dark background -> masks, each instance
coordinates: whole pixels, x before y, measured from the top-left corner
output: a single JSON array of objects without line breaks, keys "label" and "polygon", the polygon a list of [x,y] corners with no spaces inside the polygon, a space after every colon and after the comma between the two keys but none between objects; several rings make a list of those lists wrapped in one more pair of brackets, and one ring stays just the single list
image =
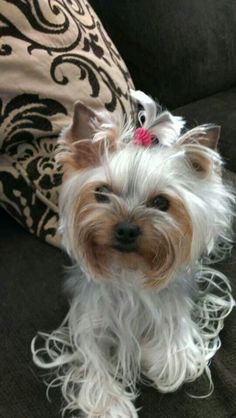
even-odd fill
[{"label": "dark background", "polygon": [[236,172],[236,0],[230,0],[94,0],[89,1],[101,19],[104,26],[114,42],[126,63],[133,79],[136,89],[142,90],[156,99],[165,107],[186,118],[190,127],[203,123],[214,123],[222,125],[222,132],[220,144],[220,150],[225,159],[228,168]]},{"label": "dark background", "polygon": [[136,87],[157,98],[164,105],[172,109],[229,88],[236,85],[236,5],[235,0],[144,0],[91,0],[90,2],[99,16],[126,63],[130,72]]}]

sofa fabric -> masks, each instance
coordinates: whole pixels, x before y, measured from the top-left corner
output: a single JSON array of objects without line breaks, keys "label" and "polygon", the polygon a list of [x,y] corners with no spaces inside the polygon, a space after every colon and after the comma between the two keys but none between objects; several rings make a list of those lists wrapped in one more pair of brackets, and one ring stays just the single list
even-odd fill
[{"label": "sofa fabric", "polygon": [[[236,171],[236,110],[235,99],[236,77],[236,9],[234,0],[183,0],[179,2],[175,0],[150,0],[145,3],[139,0],[135,2],[135,8],[132,1],[126,0],[119,2],[115,0],[91,0],[91,3],[101,19],[105,27],[125,60],[134,82],[136,89],[140,89],[158,100],[160,104],[172,110],[177,108],[176,115],[180,114],[186,118],[190,125],[194,126],[198,123],[214,123],[222,125],[222,132],[220,144],[220,151],[225,158],[227,167]],[[215,94],[222,91],[222,94]]]},{"label": "sofa fabric", "polygon": [[183,116],[187,121],[188,128],[201,124],[210,123],[214,123],[221,126],[221,133],[218,147],[221,154],[224,158],[225,166],[232,171],[236,172],[236,87],[228,90],[217,93],[213,95],[193,102],[187,105],[179,107],[172,112],[176,115]]},{"label": "sofa fabric", "polygon": [[[90,4],[94,7],[119,50],[123,55],[138,88],[159,99],[161,104],[173,109],[177,115],[184,115],[190,127],[200,123],[214,122],[222,125],[220,148],[225,157],[227,166],[235,170],[235,160],[236,92],[235,73],[236,12],[234,0],[167,0],[132,1],[126,0],[91,0]],[[32,361],[30,346],[31,341],[38,331],[50,332],[60,324],[68,310],[67,298],[63,290],[65,275],[64,267],[70,265],[68,257],[59,249],[49,245],[23,229],[4,210],[0,210],[0,418],[59,418],[62,398],[60,391],[54,388],[50,393],[51,403],[46,398],[46,388],[43,383],[44,372],[36,368]],[[28,165],[30,173],[36,173],[36,177],[30,184],[17,165],[12,165],[10,148],[0,155],[0,196],[4,198],[4,205],[15,218],[46,241],[55,243],[55,228],[57,221],[54,202],[48,198],[47,192],[52,192],[59,181],[51,159],[59,127],[54,120],[68,119],[71,111],[55,96],[69,88],[71,82],[81,90],[80,85],[87,82],[87,67],[77,67],[69,50],[63,53],[71,57],[72,61],[58,65],[57,80],[63,80],[63,75],[68,78],[68,83],[62,84],[54,81],[53,97],[43,96],[36,90],[27,95],[33,103],[33,108],[25,106],[24,97],[16,99],[21,101],[1,105],[0,142],[7,136],[2,136],[2,123],[13,120],[12,132],[7,124],[7,132],[20,141],[14,145],[16,150],[23,145],[23,150],[29,148],[28,162],[35,146],[44,158],[35,159]],[[201,395],[207,392],[208,386],[203,378],[171,394],[162,394],[149,386],[140,386],[140,395],[136,403],[141,418],[236,418],[236,308],[226,320],[221,335],[222,346],[213,359],[210,366],[215,387],[214,392],[205,399],[193,398],[188,394]],[[59,29],[64,27],[61,40],[62,46],[69,22],[75,18],[84,21],[84,10],[90,12],[97,29],[102,27],[85,0],[50,0],[51,17],[60,21]],[[127,85],[131,84],[127,70],[110,41],[103,31],[96,37],[85,35],[91,28],[83,24],[82,34],[84,53],[89,49],[99,54],[99,41],[104,42],[105,60],[109,57],[121,72]],[[0,15],[5,6],[11,4],[20,10],[32,10],[30,24],[38,34],[40,26],[36,19],[33,7],[40,4],[40,0],[0,0]],[[236,247],[231,258],[217,267],[230,278],[235,299],[236,297]],[[54,59],[61,51],[46,51],[46,43],[38,45],[36,35],[31,55],[41,53],[40,66],[34,70],[40,75],[44,59]],[[7,42],[0,37],[0,64],[17,53]],[[126,90],[113,89],[113,83],[111,90],[119,105],[119,96],[127,109]],[[49,30],[51,39],[55,40],[54,34],[58,31],[58,26],[41,20],[41,25]],[[9,28],[9,21],[3,20],[0,25],[0,33],[4,37]],[[43,182],[44,188],[37,187],[41,178],[37,173],[46,169],[47,176]],[[20,121],[15,117],[15,103],[22,103]],[[23,134],[18,137],[16,128],[23,119],[28,125],[21,127]],[[27,49],[31,44],[22,32],[21,39]],[[10,183],[9,194],[3,194],[3,184]],[[236,187],[236,174],[228,173],[231,180]],[[41,128],[32,135],[30,127],[36,125]],[[47,150],[49,157],[45,159],[44,144],[50,144]],[[99,97],[87,96],[95,105]],[[6,39],[14,42],[14,36],[10,35]],[[45,194],[40,193],[46,189],[45,184],[50,186]],[[67,97],[71,105],[75,97]],[[31,201],[31,212],[27,206],[27,201]],[[107,73],[113,76],[112,66]],[[36,133],[41,141],[33,139]],[[15,79],[10,85],[15,89]],[[59,106],[49,100],[59,101]],[[6,68],[3,74],[6,82]],[[26,222],[31,216],[30,225]]]},{"label": "sofa fabric", "polygon": [[128,71],[123,61],[93,10],[86,0],[73,0],[69,1],[59,0],[30,0],[26,2],[19,0],[0,0],[0,67],[1,71],[0,84],[0,204],[28,230],[48,242],[58,245],[59,241],[56,234],[58,217],[58,192],[61,181],[61,171],[54,159],[56,140],[63,127],[70,123],[74,101],[78,100],[94,108],[105,107],[108,111],[130,113],[131,107],[128,92],[133,85]]},{"label": "sofa fabric", "polygon": [[[64,318],[68,310],[67,299],[63,291],[63,285],[65,278],[65,266],[69,266],[70,262],[63,252],[39,240],[25,231],[5,213],[0,210],[0,228],[1,232],[0,243],[0,334],[1,341],[0,348],[1,369],[0,376],[0,418],[59,418],[62,399],[60,390],[52,390],[50,394],[51,402],[46,399],[46,387],[43,383],[44,371],[38,369],[33,365],[30,349],[31,341],[38,331],[50,331],[57,328]],[[211,368],[215,389],[212,395],[205,399],[192,399],[187,393],[198,395],[206,393],[208,389],[206,382],[202,379],[186,386],[172,394],[162,394],[153,388],[145,386],[140,387],[140,396],[135,404],[140,407],[139,418],[236,418],[236,361],[235,357],[236,349],[236,308],[225,321],[225,326],[221,334],[222,346],[213,359]],[[235,298],[236,294],[235,272],[236,252],[235,248],[232,258],[219,267],[231,280]]]},{"label": "sofa fabric", "polygon": [[236,84],[236,23],[235,0],[181,0],[181,2],[174,0],[150,0],[146,2],[139,0],[134,2],[129,0],[90,0],[93,6],[123,57],[131,73],[136,88],[140,89],[159,99],[162,104],[172,109],[231,87]]}]

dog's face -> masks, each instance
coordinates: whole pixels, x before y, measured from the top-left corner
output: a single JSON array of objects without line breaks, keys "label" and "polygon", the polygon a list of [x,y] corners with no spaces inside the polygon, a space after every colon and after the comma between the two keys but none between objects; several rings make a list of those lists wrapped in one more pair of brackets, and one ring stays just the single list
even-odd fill
[{"label": "dog's face", "polygon": [[[120,133],[110,124],[101,124],[103,128],[99,131],[99,115],[96,119],[98,133],[94,135],[94,124],[95,116],[91,110],[77,103],[75,110],[74,120],[70,128],[65,131],[61,140],[62,147],[58,155],[65,169],[65,178],[61,197],[62,229],[65,245],[70,253],[89,273],[92,278],[109,280],[119,270],[138,271],[142,275],[145,286],[152,287],[162,287],[179,269],[195,260],[206,248],[213,237],[209,230],[209,222],[207,213],[212,196],[207,189],[212,185],[216,185],[220,180],[217,154],[199,142],[215,144],[219,133],[217,128],[195,130],[181,137],[169,146],[161,144],[145,147],[132,143],[133,131],[128,128],[125,142],[120,141]],[[106,126],[106,136],[102,135]]]}]

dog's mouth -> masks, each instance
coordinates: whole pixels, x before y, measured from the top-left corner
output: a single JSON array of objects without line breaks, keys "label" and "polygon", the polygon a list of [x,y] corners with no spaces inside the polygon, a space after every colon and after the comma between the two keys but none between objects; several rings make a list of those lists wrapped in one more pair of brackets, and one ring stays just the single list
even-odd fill
[{"label": "dog's mouth", "polygon": [[114,243],[111,247],[118,251],[123,253],[127,253],[136,252],[138,248],[137,244],[135,243]]}]

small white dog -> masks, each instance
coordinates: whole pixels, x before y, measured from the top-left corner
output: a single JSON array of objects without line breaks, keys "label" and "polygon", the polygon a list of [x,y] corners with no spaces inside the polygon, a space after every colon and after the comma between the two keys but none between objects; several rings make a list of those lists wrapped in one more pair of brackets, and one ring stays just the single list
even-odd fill
[{"label": "small white dog", "polygon": [[32,344],[33,359],[39,367],[55,369],[55,377],[50,385],[60,384],[66,404],[64,409],[88,418],[137,418],[137,412],[132,402],[136,396],[136,383],[143,373],[161,392],[170,392],[206,373],[212,386],[209,361],[220,345],[219,333],[223,326],[223,321],[234,305],[228,280],[223,274],[211,268],[209,264],[224,257],[229,251],[234,198],[229,188],[223,184],[221,174],[222,161],[216,149],[220,130],[218,126],[206,125],[197,127],[181,135],[184,121],[161,109],[152,99],[137,90],[131,94],[144,108],[138,114],[140,126],[137,130],[133,121],[114,120],[107,112],[96,113],[79,103],[75,104],[73,123],[62,133],[58,157],[64,168],[64,178],[60,200],[61,221],[60,226],[64,246],[77,266],[72,270],[69,286],[71,294],[71,308],[61,327],[50,335],[43,334],[44,347],[36,349],[34,340]]}]

